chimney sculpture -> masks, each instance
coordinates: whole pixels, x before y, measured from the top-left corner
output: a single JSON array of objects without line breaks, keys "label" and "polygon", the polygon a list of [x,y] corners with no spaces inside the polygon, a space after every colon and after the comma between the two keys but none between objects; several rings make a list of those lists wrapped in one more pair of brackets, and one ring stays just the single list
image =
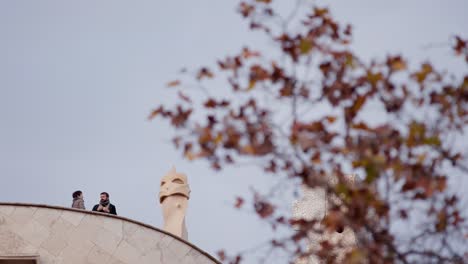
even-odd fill
[{"label": "chimney sculpture", "polygon": [[161,205],[164,221],[164,230],[182,238],[182,239],[187,240],[188,236],[185,224],[185,217],[188,205],[188,200],[190,196],[190,190],[186,175],[177,172],[174,166],[161,180],[159,196],[159,201]]}]

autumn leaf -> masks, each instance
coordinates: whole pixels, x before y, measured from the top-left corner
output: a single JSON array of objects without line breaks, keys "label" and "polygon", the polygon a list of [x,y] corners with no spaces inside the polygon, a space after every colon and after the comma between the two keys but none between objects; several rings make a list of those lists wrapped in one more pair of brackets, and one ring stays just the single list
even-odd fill
[{"label": "autumn leaf", "polygon": [[246,145],[242,147],[242,152],[243,154],[247,154],[251,155],[255,154],[255,148],[251,145]]},{"label": "autumn leaf", "polygon": [[248,88],[247,86],[247,91],[248,91],[252,90],[255,86],[256,82],[255,80],[251,80],[249,83]]},{"label": "autumn leaf", "polygon": [[193,110],[191,109],[183,110],[182,107],[179,106],[175,112],[171,114],[171,124],[175,126],[176,127],[180,127],[184,125],[188,119],[191,114]]},{"label": "autumn leaf", "polygon": [[377,166],[373,163],[367,163],[365,167],[366,176],[365,180],[367,183],[371,183],[375,181],[379,176],[379,172]]},{"label": "autumn leaf", "polygon": [[293,88],[292,84],[288,83],[284,83],[286,84],[279,90],[280,94],[280,96],[285,97],[289,97],[293,95]]},{"label": "autumn leaf", "polygon": [[310,40],[306,39],[301,39],[299,45],[299,47],[301,54],[306,54],[310,52],[312,50],[313,46],[312,42]]},{"label": "autumn leaf", "polygon": [[242,15],[243,17],[247,17],[251,15],[255,10],[255,7],[252,5],[248,4],[242,1],[239,7],[239,11]]},{"label": "autumn leaf", "polygon": [[459,36],[455,36],[455,42],[453,47],[453,51],[454,49],[456,55],[463,55],[465,56],[465,60],[468,64],[468,41],[465,39],[463,39]]},{"label": "autumn leaf", "polygon": [[204,67],[205,68],[201,68],[197,74],[197,79],[200,80],[204,78],[213,78],[214,76],[214,75],[209,69]]},{"label": "autumn leaf", "polygon": [[204,104],[205,107],[208,108],[215,108],[217,104],[215,100],[211,98],[207,100]]},{"label": "autumn leaf", "polygon": [[163,112],[163,108],[161,107],[160,107],[156,109],[151,112],[148,118],[150,120],[154,118],[162,112]]},{"label": "autumn leaf", "polygon": [[435,185],[435,189],[440,192],[442,192],[446,190],[447,186],[447,178],[445,177],[439,176],[441,177],[436,177],[433,183]]},{"label": "autumn leaf", "polygon": [[436,136],[431,136],[433,137],[424,138],[423,143],[428,145],[439,146],[441,145],[441,140]]},{"label": "autumn leaf", "polygon": [[215,138],[214,141],[215,144],[217,145],[223,141],[223,135],[220,133],[218,133]]},{"label": "autumn leaf", "polygon": [[238,209],[241,208],[244,203],[244,199],[240,197],[236,197],[236,201],[234,206]]},{"label": "autumn leaf", "polygon": [[438,222],[436,224],[436,229],[438,232],[442,232],[443,231],[447,228],[448,222],[448,218],[447,214],[445,210],[443,210],[438,213],[437,218]]},{"label": "autumn leaf", "polygon": [[[426,129],[424,124],[413,121],[409,126],[410,131],[406,141],[406,144],[411,147],[413,146],[420,145],[423,141],[425,138]],[[434,142],[434,140],[429,140],[429,142]]]},{"label": "autumn leaf", "polygon": [[329,13],[329,12],[328,8],[320,8],[316,7],[315,9],[314,7],[314,14],[317,16],[323,16]]},{"label": "autumn leaf", "polygon": [[417,162],[421,164],[422,163],[426,160],[427,156],[427,153],[423,153],[417,156]]},{"label": "autumn leaf", "polygon": [[269,79],[270,76],[268,71],[261,66],[259,65],[253,65],[250,69],[250,80],[257,81],[263,81]]},{"label": "autumn leaf", "polygon": [[382,80],[383,79],[383,75],[380,73],[375,73],[369,72],[367,76],[368,81],[374,86],[376,86],[378,82]]},{"label": "autumn leaf", "polygon": [[251,51],[250,49],[246,48],[245,47],[242,51],[242,57],[245,59],[247,59],[255,57],[260,57],[260,52],[256,51]]},{"label": "autumn leaf", "polygon": [[255,210],[260,217],[262,218],[266,218],[270,216],[274,213],[274,206],[271,204],[265,201],[256,201],[254,205]]},{"label": "autumn leaf", "polygon": [[413,74],[413,76],[417,81],[417,82],[421,83],[425,81],[428,75],[433,72],[433,68],[431,64],[427,63],[423,63],[425,64],[422,64],[421,69],[417,72]]},{"label": "autumn leaf", "polygon": [[352,54],[348,53],[346,56],[346,60],[345,65],[354,69],[355,68],[357,67],[357,63],[356,59]]},{"label": "autumn leaf", "polygon": [[219,250],[221,251],[217,251],[216,253],[221,261],[227,260],[226,259],[226,254],[224,250]]},{"label": "autumn leaf", "polygon": [[404,192],[414,190],[417,186],[416,182],[412,180],[407,180],[404,184],[401,189]]},{"label": "autumn leaf", "polygon": [[335,116],[327,116],[326,119],[330,124],[334,123],[337,119],[337,117]]},{"label": "autumn leaf", "polygon": [[396,72],[397,71],[401,71],[406,69],[407,67],[406,62],[399,56],[397,57],[389,58],[388,63],[391,69]]},{"label": "autumn leaf", "polygon": [[189,160],[192,161],[196,159],[197,157],[197,155],[190,151],[188,151],[185,153],[185,157]]},{"label": "autumn leaf", "polygon": [[321,162],[321,157],[320,152],[316,152],[311,158],[311,162],[315,164],[320,164]]},{"label": "autumn leaf", "polygon": [[354,102],[353,106],[352,107],[353,111],[357,113],[362,107],[366,101],[366,97],[364,96],[359,96]]},{"label": "autumn leaf", "polygon": [[166,84],[168,85],[165,86],[169,87],[173,87],[178,86],[181,84],[180,80],[176,80],[172,81]]},{"label": "autumn leaf", "polygon": [[186,102],[190,103],[192,102],[190,98],[186,95],[180,91],[178,93],[179,98]]},{"label": "autumn leaf", "polygon": [[367,125],[367,124],[363,122],[359,122],[359,123],[356,124],[356,123],[351,124],[351,128],[359,130],[370,131],[370,129]]}]

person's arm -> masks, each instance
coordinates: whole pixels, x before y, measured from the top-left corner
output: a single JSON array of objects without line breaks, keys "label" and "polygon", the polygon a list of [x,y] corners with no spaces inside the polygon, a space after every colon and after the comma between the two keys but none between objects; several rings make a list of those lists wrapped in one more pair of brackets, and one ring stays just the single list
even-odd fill
[{"label": "person's arm", "polygon": [[98,205],[95,205],[92,210],[93,211],[98,211]]},{"label": "person's arm", "polygon": [[78,202],[78,208],[81,209],[85,210],[85,208],[84,201],[82,200]]},{"label": "person's arm", "polygon": [[117,215],[116,208],[114,205],[111,205],[110,208],[110,214],[112,214]]}]

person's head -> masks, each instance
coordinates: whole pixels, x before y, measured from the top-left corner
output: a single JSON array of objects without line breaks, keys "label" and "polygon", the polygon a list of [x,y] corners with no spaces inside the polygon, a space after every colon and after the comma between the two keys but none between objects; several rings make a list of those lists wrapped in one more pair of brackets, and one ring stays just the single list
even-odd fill
[{"label": "person's head", "polygon": [[109,194],[106,192],[102,192],[100,195],[101,200],[103,200],[104,201],[109,199]]},{"label": "person's head", "polygon": [[79,191],[75,191],[72,195],[74,199],[77,198],[83,198],[83,195],[82,191],[78,190]]}]

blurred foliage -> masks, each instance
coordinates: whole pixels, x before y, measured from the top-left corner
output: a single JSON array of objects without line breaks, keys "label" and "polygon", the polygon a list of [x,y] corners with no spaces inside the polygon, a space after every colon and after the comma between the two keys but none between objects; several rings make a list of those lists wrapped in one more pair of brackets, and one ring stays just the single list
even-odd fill
[{"label": "blurred foliage", "polygon": [[[312,249],[305,242],[311,233],[323,234],[327,230],[339,231],[348,228],[355,233],[358,241],[354,247],[346,249],[348,263],[461,263],[468,257],[458,245],[467,245],[468,228],[459,207],[459,198],[446,186],[451,172],[458,171],[465,176],[468,171],[466,157],[457,146],[457,138],[466,138],[468,115],[468,75],[455,78],[426,61],[412,70],[403,55],[392,55],[366,63],[351,50],[352,30],[351,25],[342,25],[334,19],[328,9],[315,6],[304,12],[295,11],[287,19],[278,14],[270,1],[241,1],[238,11],[248,23],[250,30],[265,35],[276,51],[244,47],[239,53],[219,60],[215,68],[203,67],[194,72],[183,71],[185,80],[172,80],[167,86],[178,91],[179,101],[176,105],[160,105],[151,113],[150,118],[161,117],[170,121],[177,130],[174,142],[188,160],[207,160],[215,170],[237,164],[239,160],[252,159],[264,168],[266,173],[287,175],[291,179],[301,179],[302,184],[325,189],[332,205],[323,221],[296,219],[280,213],[269,199],[256,193],[253,202],[254,213],[273,226],[295,226],[294,235],[282,240],[272,239],[270,247],[291,253],[291,261],[313,254],[330,263],[338,262],[336,251],[342,245],[330,241],[322,242],[318,248]],[[407,221],[408,227],[417,222],[418,229],[409,231],[410,238],[402,239],[390,229],[394,221]],[[453,45],[453,55],[460,57],[468,63],[468,41],[456,35]],[[228,256],[223,250],[218,254],[222,261],[237,263],[242,262],[242,255]],[[370,122],[367,113],[380,110],[381,123]],[[248,206],[243,197],[236,197],[235,208]],[[351,171],[361,176],[351,182],[344,176]],[[225,81],[225,86],[209,85],[212,80]],[[193,94],[194,89],[203,91],[203,96]],[[323,112],[320,106],[333,110]],[[327,180],[331,174],[335,180]]]}]

